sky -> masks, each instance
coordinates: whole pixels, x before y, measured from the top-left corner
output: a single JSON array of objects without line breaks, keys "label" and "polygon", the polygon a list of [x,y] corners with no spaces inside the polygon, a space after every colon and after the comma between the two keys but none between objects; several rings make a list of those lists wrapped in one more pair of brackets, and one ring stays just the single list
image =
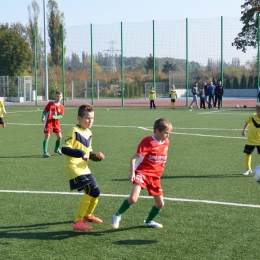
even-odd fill
[{"label": "sky", "polygon": [[[90,23],[94,26],[94,53],[103,52],[112,46],[108,44],[113,41],[117,42],[116,49],[120,49],[120,22],[124,24],[124,39],[125,48],[124,56],[130,57],[137,56],[147,57],[152,51],[152,22],[154,19],[156,26],[156,35],[158,35],[156,57],[172,57],[181,59],[185,59],[185,22],[187,17],[189,22],[191,44],[192,50],[189,58],[204,65],[207,64],[208,58],[219,59],[220,53],[220,17],[223,16],[224,20],[224,42],[225,46],[224,57],[230,62],[233,57],[239,57],[244,64],[255,55],[255,49],[245,54],[231,46],[231,43],[241,30],[243,24],[239,21],[241,16],[241,6],[245,0],[168,0],[106,0],[55,0],[58,5],[59,10],[64,13],[65,19],[65,28],[67,32],[65,41],[66,49],[66,56],[76,52],[81,57],[83,51],[90,53],[89,34]],[[31,5],[32,0],[0,0],[0,6],[1,14],[0,19],[1,23],[15,23],[19,22],[24,25],[28,25],[28,5]],[[39,16],[38,25],[42,36],[44,24],[43,5],[44,0],[37,0],[41,10]],[[49,0],[45,0],[46,6]],[[169,42],[163,40],[167,38]],[[130,32],[128,35],[125,31]]]},{"label": "sky", "polygon": [[[218,17],[241,17],[241,6],[246,0],[220,0],[216,1],[208,0],[138,0],[56,0],[59,10],[64,13],[66,26],[73,26],[91,24],[105,24],[121,22],[140,22],[153,20],[158,21],[176,20],[189,18],[190,19],[200,19]],[[1,18],[0,19],[1,23],[13,23],[20,22],[25,25],[28,23],[28,13],[27,6],[31,4],[32,0],[1,0],[0,2]],[[41,10],[39,22],[39,27],[43,26],[43,0],[37,0]],[[45,0],[45,5],[47,5],[48,0]]]}]

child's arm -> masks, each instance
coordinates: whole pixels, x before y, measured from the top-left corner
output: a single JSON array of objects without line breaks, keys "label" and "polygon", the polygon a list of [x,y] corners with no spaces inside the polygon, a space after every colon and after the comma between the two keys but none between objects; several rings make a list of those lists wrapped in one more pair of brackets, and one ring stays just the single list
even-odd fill
[{"label": "child's arm", "polygon": [[246,131],[249,125],[250,124],[246,123],[242,132],[242,136],[246,136]]},{"label": "child's arm", "polygon": [[130,172],[129,179],[132,183],[135,179],[135,163],[141,156],[137,154],[135,154],[130,160]]},{"label": "child's arm", "polygon": [[6,111],[4,105],[3,108],[3,113],[6,114]]},{"label": "child's arm", "polygon": [[92,151],[91,153],[90,151],[90,154],[89,159],[93,161],[100,161],[106,157],[100,152],[96,154],[96,153]]},{"label": "child's arm", "polygon": [[48,113],[44,110],[43,109],[42,117],[41,121],[44,122],[45,118],[47,114]]}]

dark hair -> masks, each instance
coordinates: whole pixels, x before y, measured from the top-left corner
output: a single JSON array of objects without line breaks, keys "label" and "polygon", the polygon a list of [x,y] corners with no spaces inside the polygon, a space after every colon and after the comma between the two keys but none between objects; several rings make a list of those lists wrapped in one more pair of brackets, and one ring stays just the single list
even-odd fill
[{"label": "dark hair", "polygon": [[170,129],[168,128],[172,129],[172,124],[166,119],[165,118],[161,118],[157,119],[154,123],[154,133],[157,128],[160,132],[166,129]]},{"label": "dark hair", "polygon": [[61,95],[59,94],[63,94],[59,91],[56,91],[55,95],[57,94]]},{"label": "dark hair", "polygon": [[89,112],[93,112],[94,110],[92,106],[93,105],[88,104],[84,104],[84,105],[79,106],[78,111],[78,116],[82,118],[84,115],[85,111]]}]

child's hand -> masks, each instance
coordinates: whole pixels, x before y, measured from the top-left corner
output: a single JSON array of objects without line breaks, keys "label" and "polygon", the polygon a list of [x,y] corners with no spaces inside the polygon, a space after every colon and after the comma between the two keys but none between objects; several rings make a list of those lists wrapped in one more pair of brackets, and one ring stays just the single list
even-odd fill
[{"label": "child's hand", "polygon": [[98,152],[96,155],[97,158],[101,160],[105,158],[106,157],[102,154],[104,153]]},{"label": "child's hand", "polygon": [[4,112],[5,115],[8,113]]},{"label": "child's hand", "polygon": [[242,136],[246,136],[246,131],[244,129],[242,132]]},{"label": "child's hand", "polygon": [[129,176],[129,179],[132,183],[135,179],[135,172],[131,172]]},{"label": "child's hand", "polygon": [[42,124],[45,120],[45,118],[42,118],[41,120]]},{"label": "child's hand", "polygon": [[89,161],[89,158],[86,153],[82,158],[84,161]]}]

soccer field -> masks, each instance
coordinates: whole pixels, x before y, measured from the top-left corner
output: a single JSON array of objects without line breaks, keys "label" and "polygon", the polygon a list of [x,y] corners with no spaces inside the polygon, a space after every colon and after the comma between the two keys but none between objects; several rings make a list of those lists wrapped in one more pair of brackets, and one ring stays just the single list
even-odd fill
[{"label": "soccer field", "polygon": [[[69,192],[69,184],[62,168],[63,157],[53,153],[56,136],[52,134],[49,143],[50,158],[42,158],[43,126],[40,119],[42,111],[34,107],[6,107],[7,113],[5,117],[6,129],[0,128],[0,185],[1,213],[0,236],[0,252],[3,259],[128,259],[237,259],[258,259],[260,252],[258,244],[260,230],[258,219],[260,212],[260,185],[254,181],[252,175],[242,176],[245,166],[245,156],[243,152],[246,138],[241,135],[245,121],[256,109],[231,108],[219,110],[196,110],[190,111],[186,107],[173,110],[161,107],[155,110],[144,108],[113,108],[99,107],[95,108],[95,120],[92,128],[93,138],[93,151],[103,152],[106,157],[102,162],[90,162],[90,167],[99,185],[101,192],[98,205],[94,214],[104,220],[102,224],[92,224],[93,230],[86,232],[74,232],[71,227],[82,193]],[[163,229],[147,229],[143,223],[153,204],[153,199],[149,197],[146,190],[142,191],[138,202],[122,216],[119,229],[113,230],[110,226],[111,218],[131,190],[131,184],[128,180],[130,158],[136,151],[137,146],[142,138],[153,133],[153,122],[160,117],[164,117],[171,121],[173,128],[170,138],[169,154],[162,179],[165,201],[165,207],[155,220],[163,225]],[[71,127],[77,123],[77,107],[68,107],[61,122],[63,138]],[[252,157],[252,168],[259,164],[259,156],[255,150]]]}]

